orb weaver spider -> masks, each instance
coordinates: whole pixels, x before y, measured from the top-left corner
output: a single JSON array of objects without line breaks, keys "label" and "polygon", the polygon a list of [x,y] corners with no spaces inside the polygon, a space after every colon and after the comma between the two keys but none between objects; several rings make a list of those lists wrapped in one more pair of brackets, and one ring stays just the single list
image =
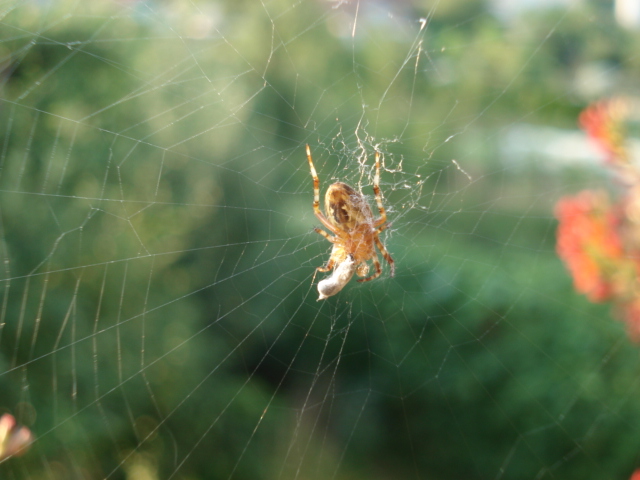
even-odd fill
[{"label": "orb weaver spider", "polygon": [[[309,145],[306,145],[306,152],[313,180],[314,194],[313,209],[315,215],[326,229],[330,231],[333,235],[319,228],[313,229],[334,245],[326,266],[315,268],[321,272],[328,272],[335,268],[333,275],[319,282],[318,289],[321,300],[337,293],[346,285],[355,273],[361,277],[357,282],[366,282],[377,278],[383,272],[378,258],[376,247],[390,266],[390,276],[394,277],[395,269],[394,260],[379,239],[379,234],[390,226],[386,220],[386,215],[379,186],[380,174],[379,152],[375,153],[376,172],[374,178],[373,189],[380,217],[374,220],[372,211],[363,194],[342,182],[330,184],[325,195],[325,215],[321,212],[319,204],[320,184],[313,162]],[[369,270],[368,260],[372,260],[376,271],[367,277]]]}]

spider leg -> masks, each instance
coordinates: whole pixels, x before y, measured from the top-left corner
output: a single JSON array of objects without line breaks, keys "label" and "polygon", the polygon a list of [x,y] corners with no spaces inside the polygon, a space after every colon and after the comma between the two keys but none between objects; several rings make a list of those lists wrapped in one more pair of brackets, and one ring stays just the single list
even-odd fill
[{"label": "spider leg", "polygon": [[311,284],[312,283],[313,284],[315,280],[315,278],[318,272],[325,272],[329,271],[333,268],[335,263],[333,259],[330,258],[326,265],[323,267],[317,267],[314,273]]},{"label": "spider leg", "polygon": [[319,271],[321,272],[325,272],[330,271],[333,267],[335,262],[331,259],[329,259],[328,264],[323,267],[317,267],[314,273],[311,284],[312,283],[313,284],[316,276]]},{"label": "spider leg", "polygon": [[375,268],[375,272],[373,274],[366,278],[362,279],[358,279],[357,282],[365,282],[370,281],[378,277],[382,273],[382,269],[376,253],[373,257],[372,256]]},{"label": "spider leg", "polygon": [[319,219],[323,226],[336,235],[338,233],[336,229],[323,214],[320,209],[320,204],[319,200],[320,194],[320,184],[315,167],[312,160],[310,149],[309,145],[307,143],[306,148],[307,156],[313,180],[314,191],[314,195],[313,208],[315,216]]},{"label": "spider leg", "polygon": [[330,258],[326,265],[323,267],[317,267],[316,270],[322,272],[327,272],[333,269],[335,263],[333,259]]},{"label": "spider leg", "polygon": [[380,218],[375,222],[373,226],[374,228],[382,226],[386,221],[386,212],[382,203],[382,198],[381,191],[379,186],[380,176],[380,165],[379,152],[376,150],[375,155],[376,172],[374,178],[373,188],[378,209],[380,214]]},{"label": "spider leg", "polygon": [[335,242],[339,239],[335,236],[332,236],[330,235],[325,231],[317,227],[313,230],[320,234],[332,243],[337,243]]},{"label": "spider leg", "polygon": [[373,237],[376,244],[376,245],[386,261],[389,263],[391,272],[390,271],[390,276],[393,277],[395,273],[395,263],[391,256],[382,243],[377,235]]},{"label": "spider leg", "polygon": [[377,234],[378,234],[385,230],[391,226],[391,223],[385,223],[376,228],[375,230]]}]

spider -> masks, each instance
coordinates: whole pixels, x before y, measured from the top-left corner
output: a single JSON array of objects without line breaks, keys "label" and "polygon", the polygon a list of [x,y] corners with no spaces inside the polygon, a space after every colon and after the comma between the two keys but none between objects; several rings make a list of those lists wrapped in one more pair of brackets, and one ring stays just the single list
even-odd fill
[{"label": "spider", "polygon": [[[335,274],[319,283],[320,300],[339,292],[355,273],[360,277],[357,282],[365,282],[375,279],[381,274],[382,270],[376,250],[376,246],[390,266],[392,278],[395,271],[394,260],[379,239],[379,234],[388,228],[379,185],[380,175],[380,167],[379,152],[375,153],[376,172],[374,178],[373,188],[377,205],[380,215],[379,219],[374,219],[371,209],[364,196],[348,185],[342,182],[337,182],[330,185],[325,195],[325,208],[326,216],[320,211],[319,200],[320,193],[319,180],[313,163],[309,145],[306,145],[306,151],[314,186],[314,199],[313,204],[314,214],[332,235],[319,228],[313,229],[333,244],[332,252],[325,267],[317,267],[316,271],[327,272],[336,267]],[[366,262],[372,258],[376,271],[367,277],[369,266]]]}]

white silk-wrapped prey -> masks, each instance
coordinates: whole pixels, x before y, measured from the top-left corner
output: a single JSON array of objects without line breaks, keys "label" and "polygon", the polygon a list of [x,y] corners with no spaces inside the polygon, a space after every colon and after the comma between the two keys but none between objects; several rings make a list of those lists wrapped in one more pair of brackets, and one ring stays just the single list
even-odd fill
[{"label": "white silk-wrapped prey", "polygon": [[334,269],[332,275],[324,279],[318,283],[318,291],[320,295],[318,301],[323,300],[338,293],[352,278],[356,270],[356,264],[352,255],[350,255]]}]

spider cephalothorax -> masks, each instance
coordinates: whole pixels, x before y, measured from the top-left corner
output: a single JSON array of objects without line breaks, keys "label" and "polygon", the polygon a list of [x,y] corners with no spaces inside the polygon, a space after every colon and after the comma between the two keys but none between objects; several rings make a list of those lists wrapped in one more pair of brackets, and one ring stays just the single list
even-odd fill
[{"label": "spider cephalothorax", "polygon": [[[307,145],[306,150],[314,185],[314,200],[313,205],[314,213],[323,225],[332,235],[317,227],[315,231],[322,235],[334,245],[328,263],[323,267],[317,267],[317,271],[326,272],[336,267],[334,276],[319,282],[320,300],[339,292],[356,272],[361,278],[357,281],[362,282],[373,280],[381,274],[382,270],[377,254],[376,247],[390,265],[392,277],[394,273],[394,261],[380,240],[378,235],[387,228],[386,215],[383,205],[379,186],[380,172],[380,163],[378,151],[375,155],[376,172],[374,178],[373,188],[377,205],[380,215],[379,219],[374,219],[371,209],[364,195],[343,182],[336,182],[329,186],[325,195],[325,215],[321,211],[319,205],[319,179],[313,163],[309,146]],[[372,260],[376,271],[367,277],[369,271],[368,260]]]}]

